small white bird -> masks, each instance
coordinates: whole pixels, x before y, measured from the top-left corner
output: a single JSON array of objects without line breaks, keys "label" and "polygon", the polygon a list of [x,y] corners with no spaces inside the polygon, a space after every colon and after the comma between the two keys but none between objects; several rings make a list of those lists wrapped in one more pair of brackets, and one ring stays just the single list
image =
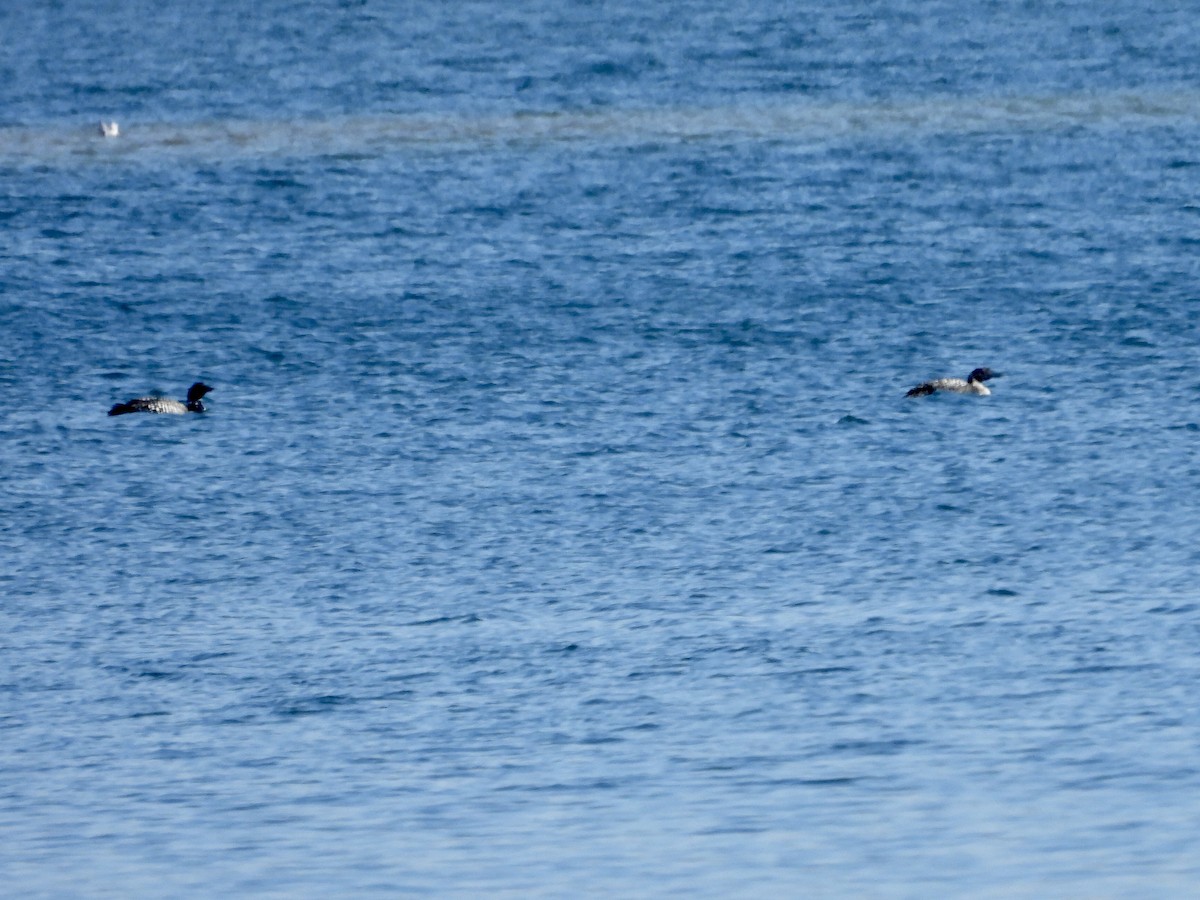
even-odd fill
[{"label": "small white bird", "polygon": [[943,378],[923,383],[909,390],[905,396],[912,397],[929,395],[939,391],[965,394],[990,395],[990,391],[982,382],[1000,376],[988,368],[977,368],[970,373],[967,379],[955,378]]},{"label": "small white bird", "polygon": [[108,138],[114,138],[120,136],[119,124],[115,121],[101,121],[99,125],[99,131],[102,136]]}]

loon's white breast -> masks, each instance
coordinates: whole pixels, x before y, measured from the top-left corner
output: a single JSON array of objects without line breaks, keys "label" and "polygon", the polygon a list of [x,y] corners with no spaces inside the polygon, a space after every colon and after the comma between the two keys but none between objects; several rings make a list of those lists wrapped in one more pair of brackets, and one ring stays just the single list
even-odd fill
[{"label": "loon's white breast", "polygon": [[909,390],[905,396],[912,397],[929,395],[940,391],[954,393],[987,396],[992,393],[983,382],[1000,375],[987,368],[977,368],[965,379],[952,377],[933,380],[923,383]]}]

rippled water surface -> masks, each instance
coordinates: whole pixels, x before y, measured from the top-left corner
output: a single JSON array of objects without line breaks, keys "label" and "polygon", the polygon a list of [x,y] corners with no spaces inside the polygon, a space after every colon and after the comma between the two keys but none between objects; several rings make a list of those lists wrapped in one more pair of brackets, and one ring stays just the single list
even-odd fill
[{"label": "rippled water surface", "polygon": [[[13,896],[1189,896],[1200,888],[1200,607],[1197,603],[1200,345],[1200,34],[1189,11],[1142,11],[1121,3],[986,4],[970,16],[951,3],[561,3],[160,5],[127,1],[1,12],[0,192],[0,869]],[[204,416],[105,416],[111,404],[155,391],[181,398],[195,379],[215,386]],[[904,398],[913,383],[986,365],[1001,372],[990,397]],[[100,137],[100,119],[120,121],[120,138]]]}]

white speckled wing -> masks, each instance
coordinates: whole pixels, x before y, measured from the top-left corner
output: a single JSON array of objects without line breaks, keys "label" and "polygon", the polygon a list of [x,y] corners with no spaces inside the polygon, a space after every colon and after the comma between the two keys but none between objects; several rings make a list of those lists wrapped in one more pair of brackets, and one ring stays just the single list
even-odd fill
[{"label": "white speckled wing", "polygon": [[182,402],[168,398],[156,397],[134,399],[129,405],[138,410],[152,413],[169,414],[183,414],[187,412],[187,406]]}]

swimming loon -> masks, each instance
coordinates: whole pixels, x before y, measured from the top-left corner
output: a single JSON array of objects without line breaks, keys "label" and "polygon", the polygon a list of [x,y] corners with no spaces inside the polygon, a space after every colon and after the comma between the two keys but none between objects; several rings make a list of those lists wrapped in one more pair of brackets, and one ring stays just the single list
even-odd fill
[{"label": "swimming loon", "polygon": [[189,412],[200,413],[206,411],[202,401],[203,396],[212,390],[210,386],[197,382],[192,385],[188,391],[186,403],[164,397],[145,397],[132,399],[125,403],[118,403],[109,410],[108,415],[113,416],[129,413],[140,412],[171,414],[183,414]]},{"label": "swimming loon", "polygon": [[966,380],[959,378],[946,378],[934,380],[920,384],[907,392],[906,397],[924,396],[940,391],[965,394],[990,395],[990,391],[982,382],[1001,375],[988,368],[977,368],[970,373]]}]

